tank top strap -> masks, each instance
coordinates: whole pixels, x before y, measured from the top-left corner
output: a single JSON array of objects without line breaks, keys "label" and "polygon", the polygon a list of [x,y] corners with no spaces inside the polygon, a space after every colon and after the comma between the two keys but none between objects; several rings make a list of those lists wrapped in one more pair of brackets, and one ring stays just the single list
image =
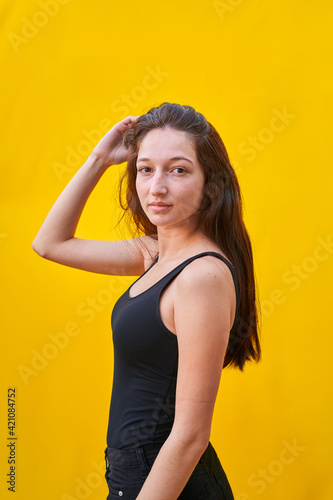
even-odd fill
[{"label": "tank top strap", "polygon": [[[220,254],[215,252],[211,252],[207,251],[208,252],[203,252],[195,255],[189,258],[177,266],[163,277],[160,281],[165,283],[166,285],[170,283],[185,267],[193,261],[201,257],[209,255],[215,256],[225,262],[231,271],[233,277],[236,277],[235,272],[235,267],[225,258]],[[154,261],[153,265],[157,263],[158,257]]]},{"label": "tank top strap", "polygon": [[[217,252],[213,252],[207,251],[195,255],[189,258],[180,264],[166,275],[159,281],[159,296],[162,292],[179,273],[189,264],[193,261],[201,257],[209,255],[214,256],[218,258],[224,262],[229,268],[231,272],[234,282],[236,294],[236,307],[235,320],[232,329],[235,327],[237,317],[239,312],[240,300],[240,294],[239,285],[236,273],[236,267],[229,262],[226,258]],[[158,258],[153,262],[156,263]]]}]

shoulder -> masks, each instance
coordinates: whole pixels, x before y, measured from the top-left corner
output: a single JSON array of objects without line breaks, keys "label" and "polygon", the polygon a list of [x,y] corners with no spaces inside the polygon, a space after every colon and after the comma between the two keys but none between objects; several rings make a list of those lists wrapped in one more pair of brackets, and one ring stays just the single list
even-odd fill
[{"label": "shoulder", "polygon": [[[184,324],[189,326],[191,332],[199,325],[210,325],[210,331],[214,331],[219,332],[224,331],[227,337],[232,326],[236,309],[236,292],[232,275],[228,265],[216,257],[210,256],[205,256],[194,260],[187,265],[178,276],[175,289],[174,304],[174,312],[177,335],[181,335],[184,330]],[[188,334],[192,337],[192,333]]]},{"label": "shoulder", "polygon": [[227,264],[220,259],[211,255],[207,255],[198,258],[189,263],[180,274],[178,278],[178,289],[183,293],[187,291],[196,291],[201,294],[209,292],[216,293],[221,292],[223,295],[228,294],[233,295],[234,289],[234,283],[231,271]]}]

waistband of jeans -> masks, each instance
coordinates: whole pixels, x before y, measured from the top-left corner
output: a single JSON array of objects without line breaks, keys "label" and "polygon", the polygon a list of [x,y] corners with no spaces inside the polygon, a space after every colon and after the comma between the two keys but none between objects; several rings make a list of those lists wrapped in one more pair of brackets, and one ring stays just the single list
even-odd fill
[{"label": "waistband of jeans", "polygon": [[105,450],[105,457],[110,465],[119,466],[125,466],[130,467],[137,466],[141,464],[141,459],[142,455],[143,455],[148,465],[152,466],[154,461],[160,450],[163,444],[163,443],[158,444],[146,445],[140,448],[126,449],[118,449],[107,447]]}]

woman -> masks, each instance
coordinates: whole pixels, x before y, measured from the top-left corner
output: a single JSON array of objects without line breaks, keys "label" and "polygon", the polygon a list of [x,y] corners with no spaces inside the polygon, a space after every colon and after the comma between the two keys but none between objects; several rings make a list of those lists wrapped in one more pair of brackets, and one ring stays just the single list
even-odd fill
[{"label": "woman", "polygon": [[[34,250],[43,257],[70,266],[93,272],[115,275],[140,276],[116,303],[112,315],[114,351],[114,374],[106,451],[106,477],[109,488],[108,500],[122,497],[127,500],[234,499],[230,484],[213,447],[209,441],[213,411],[223,367],[234,366],[242,370],[247,360],[259,361],[261,354],[257,326],[258,320],[251,244],[243,220],[239,185],[222,140],[212,125],[191,107],[165,103],[138,117],[130,116],[117,123],[103,138],[57,200],[42,226],[33,244]],[[138,230],[137,236],[124,241],[94,241],[75,238],[75,230],[88,197],[107,168],[127,161],[127,203],[124,210],[130,212]]]}]

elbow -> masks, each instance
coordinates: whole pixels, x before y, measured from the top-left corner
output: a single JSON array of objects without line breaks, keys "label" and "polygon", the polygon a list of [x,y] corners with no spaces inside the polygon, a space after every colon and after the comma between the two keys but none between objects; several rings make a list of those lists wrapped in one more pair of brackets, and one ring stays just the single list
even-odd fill
[{"label": "elbow", "polygon": [[46,249],[43,246],[39,240],[38,242],[38,238],[35,238],[32,244],[32,249],[41,257],[46,259],[48,258]]},{"label": "elbow", "polygon": [[195,447],[198,451],[199,455],[201,456],[202,454],[206,449],[209,443],[210,438],[210,434],[205,433],[201,430],[196,433],[196,435],[191,437],[193,444],[194,442]]},{"label": "elbow", "polygon": [[188,429],[184,432],[185,431],[177,431],[177,429],[174,429],[174,436],[177,442],[179,447],[190,452],[199,457],[203,454],[207,447],[209,443],[210,437],[210,431],[206,431],[202,429],[193,429],[192,431]]}]

